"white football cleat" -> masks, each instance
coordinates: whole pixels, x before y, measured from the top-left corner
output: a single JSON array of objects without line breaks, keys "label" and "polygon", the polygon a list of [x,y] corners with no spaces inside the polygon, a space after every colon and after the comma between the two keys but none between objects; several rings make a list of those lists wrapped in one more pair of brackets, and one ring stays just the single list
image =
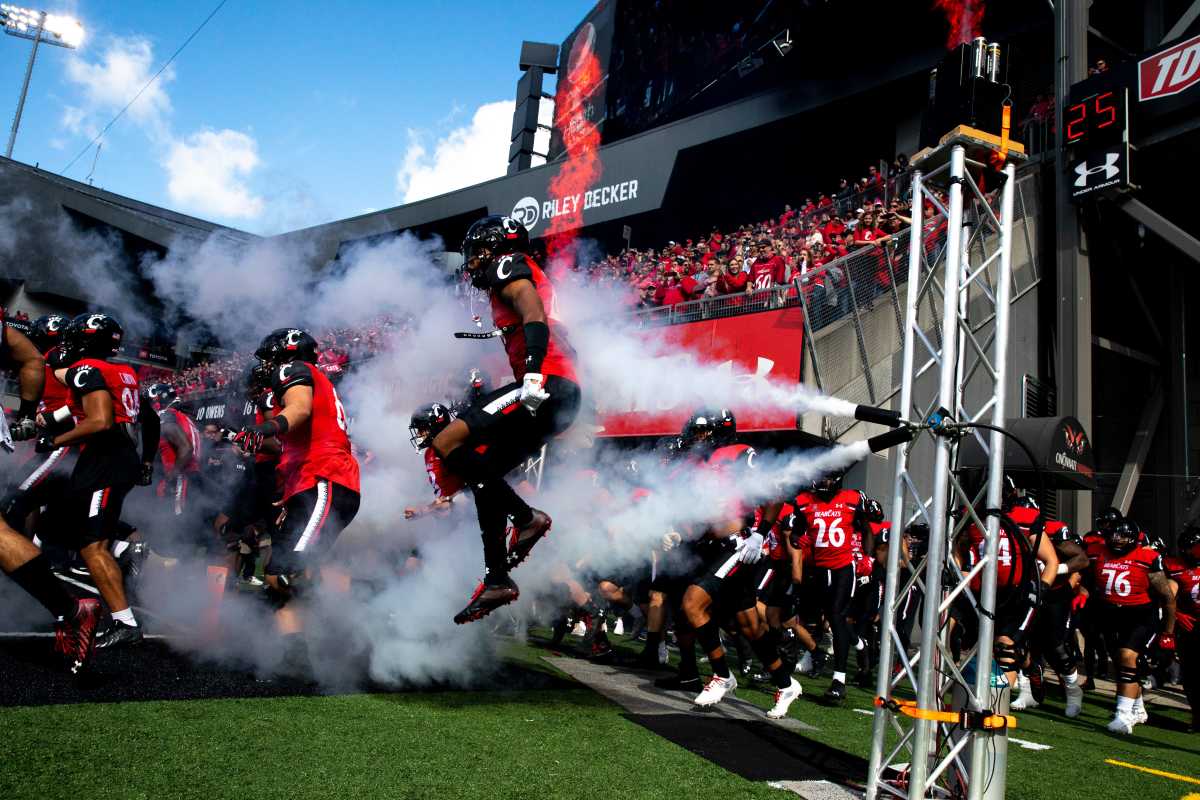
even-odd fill
[{"label": "white football cleat", "polygon": [[1121,734],[1131,734],[1135,725],[1137,724],[1136,717],[1132,714],[1116,712],[1113,718],[1107,726],[1109,732]]},{"label": "white football cleat", "polygon": [[722,678],[716,675],[712,676],[701,692],[694,700],[695,705],[705,707],[717,704],[728,694],[733,692],[737,686],[736,678],[731,674],[729,678]]},{"label": "white football cleat", "polygon": [[787,688],[777,690],[774,697],[774,706],[767,712],[766,716],[771,719],[782,719],[786,716],[792,702],[803,694],[803,690],[801,684],[792,678],[790,684]]},{"label": "white football cleat", "polygon": [[1038,707],[1038,703],[1034,698],[1031,689],[1031,685],[1028,677],[1023,674],[1019,674],[1018,679],[1019,697],[1010,703],[1010,709],[1016,711],[1031,709]]},{"label": "white football cleat", "polygon": [[1084,693],[1082,688],[1075,684],[1065,684],[1066,701],[1065,712],[1066,717],[1071,718],[1078,717],[1081,712]]},{"label": "white football cleat", "polygon": [[1149,722],[1149,716],[1144,706],[1138,707],[1135,706],[1133,713],[1133,717],[1135,721],[1135,724],[1144,724]]}]

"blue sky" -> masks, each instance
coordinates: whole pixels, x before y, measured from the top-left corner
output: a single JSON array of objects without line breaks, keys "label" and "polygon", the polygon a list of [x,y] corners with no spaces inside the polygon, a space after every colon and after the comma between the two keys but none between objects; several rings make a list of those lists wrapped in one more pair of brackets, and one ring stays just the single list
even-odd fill
[{"label": "blue sky", "polygon": [[[252,231],[271,233],[383,208],[504,174],[521,40],[561,42],[594,4],[585,0],[500,4],[493,2],[254,2],[230,0],[158,81],[107,134],[92,181],[105,189]],[[47,46],[40,51],[13,158],[59,172],[139,89],[218,2],[66,0],[42,6],[46,11],[72,14],[82,21],[88,36],[78,52]],[[7,132],[31,43],[0,35],[0,108]],[[65,174],[82,181],[91,169],[91,151]]]}]

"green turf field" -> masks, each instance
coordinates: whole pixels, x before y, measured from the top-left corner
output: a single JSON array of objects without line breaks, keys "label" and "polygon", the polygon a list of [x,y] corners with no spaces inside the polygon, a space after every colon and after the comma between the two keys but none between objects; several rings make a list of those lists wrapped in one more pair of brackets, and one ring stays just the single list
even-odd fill
[{"label": "green turf field", "polygon": [[[169,798],[604,798],[713,797],[750,798],[795,796],[743,778],[660,737],[628,718],[622,709],[554,671],[540,659],[548,651],[538,646],[514,645],[508,651],[509,665],[526,688],[475,692],[448,691],[259,699],[201,700],[0,708],[0,798],[164,799]],[[1083,717],[1073,722],[1061,718],[1059,702],[1021,715],[1016,737],[1053,747],[1048,752],[1010,748],[1008,797],[1031,799],[1092,798],[1180,799],[1200,786],[1106,764],[1106,758],[1200,778],[1197,738],[1184,732],[1183,717],[1173,712],[1155,721],[1172,727],[1140,726],[1133,738],[1118,738],[1103,732],[1111,700],[1090,696]],[[826,688],[827,680],[804,680],[806,695],[793,706],[793,715],[818,728],[811,738],[866,757],[872,718],[852,710],[869,707],[869,693],[851,688],[848,707],[829,710],[813,700]],[[765,708],[770,704],[768,693],[742,686],[737,695]]]}]

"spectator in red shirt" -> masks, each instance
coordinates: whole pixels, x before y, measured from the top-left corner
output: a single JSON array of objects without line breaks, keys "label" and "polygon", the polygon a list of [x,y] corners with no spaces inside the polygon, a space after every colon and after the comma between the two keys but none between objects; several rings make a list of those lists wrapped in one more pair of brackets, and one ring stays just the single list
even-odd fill
[{"label": "spectator in red shirt", "polygon": [[725,269],[717,280],[718,294],[725,295],[743,293],[747,290],[749,276],[741,270],[740,265],[736,260],[730,260],[726,265]]}]

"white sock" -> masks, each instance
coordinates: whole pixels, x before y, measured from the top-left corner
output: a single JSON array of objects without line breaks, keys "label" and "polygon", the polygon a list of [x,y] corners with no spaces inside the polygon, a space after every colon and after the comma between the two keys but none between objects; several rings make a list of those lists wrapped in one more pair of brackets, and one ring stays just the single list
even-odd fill
[{"label": "white sock", "polygon": [[1077,670],[1062,676],[1063,683],[1070,686],[1076,685],[1078,680],[1078,674]]},{"label": "white sock", "polygon": [[846,673],[844,672],[835,671],[833,674],[833,680],[845,683],[846,679]]},{"label": "white sock", "polygon": [[1134,710],[1134,698],[1119,696],[1117,698],[1116,709],[1118,713],[1131,714]]},{"label": "white sock", "polygon": [[130,606],[120,611],[113,611],[111,614],[114,620],[121,622],[127,625],[137,627],[138,625]]},{"label": "white sock", "polygon": [[111,551],[114,558],[119,558],[124,551],[130,546],[130,542],[123,540],[117,540],[112,543]]}]

